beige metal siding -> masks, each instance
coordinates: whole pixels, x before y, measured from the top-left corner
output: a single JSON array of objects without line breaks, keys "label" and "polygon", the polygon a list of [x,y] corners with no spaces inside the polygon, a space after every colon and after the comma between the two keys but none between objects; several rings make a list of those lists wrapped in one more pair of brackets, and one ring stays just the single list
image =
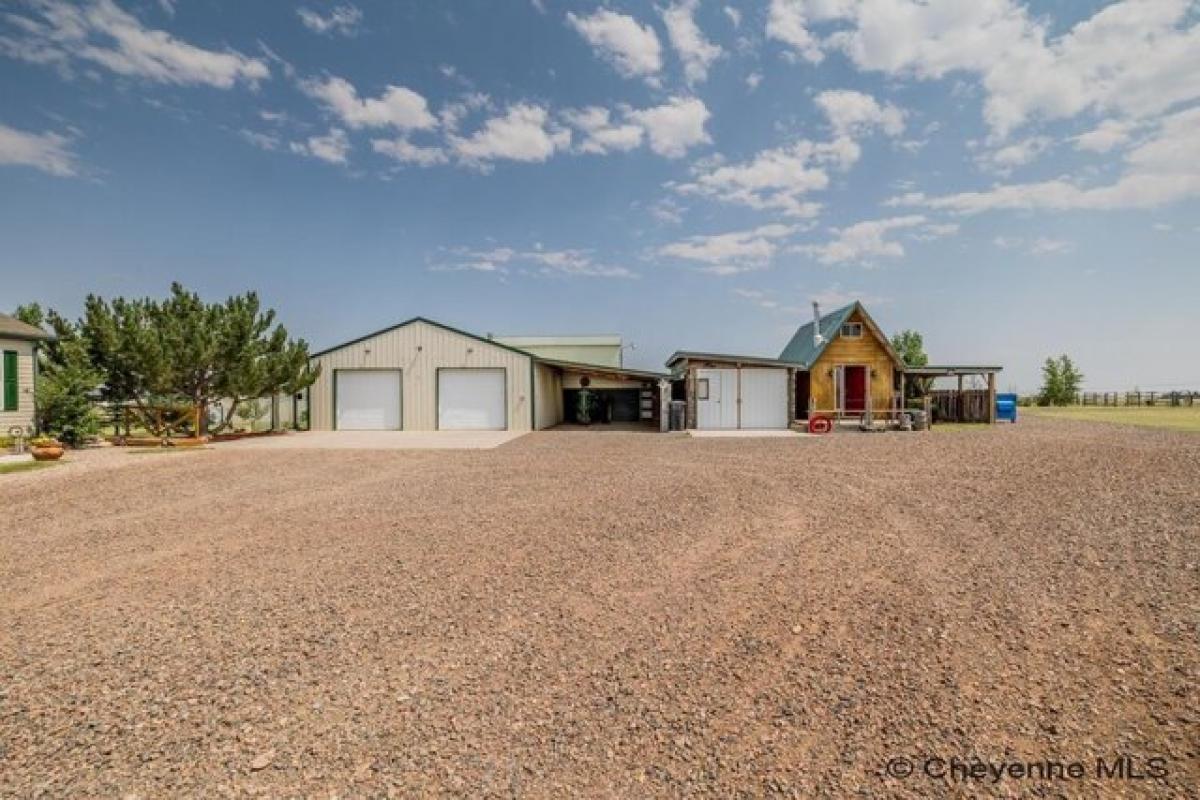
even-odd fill
[{"label": "beige metal siding", "polygon": [[386,368],[402,370],[403,430],[430,431],[437,428],[437,369],[442,368],[492,367],[506,369],[507,422],[509,430],[530,430],[532,423],[531,399],[532,359],[527,356],[420,320],[345,346],[312,359],[322,368],[320,376],[311,388],[312,430],[329,430],[333,428],[333,375],[335,369]]},{"label": "beige metal siding", "polygon": [[[3,405],[0,401],[0,436],[7,436],[10,428],[17,426],[30,431],[34,424],[34,343],[22,340],[0,339],[0,351],[17,351],[18,383],[18,409],[14,411],[2,411]],[[3,371],[3,360],[0,358],[0,371]],[[2,386],[2,376],[0,376],[0,386]]]},{"label": "beige metal siding", "polygon": [[562,396],[562,375],[559,369],[538,362],[535,366],[535,391],[536,429],[541,430],[561,423],[563,419]]}]

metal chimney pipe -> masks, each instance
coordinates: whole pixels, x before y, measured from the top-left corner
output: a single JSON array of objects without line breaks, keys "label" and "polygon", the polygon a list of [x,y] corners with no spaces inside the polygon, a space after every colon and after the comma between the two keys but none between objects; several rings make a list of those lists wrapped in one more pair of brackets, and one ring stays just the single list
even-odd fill
[{"label": "metal chimney pipe", "polygon": [[820,346],[823,340],[823,337],[820,330],[820,319],[819,304],[816,300],[812,302],[813,314],[813,340],[814,346]]}]

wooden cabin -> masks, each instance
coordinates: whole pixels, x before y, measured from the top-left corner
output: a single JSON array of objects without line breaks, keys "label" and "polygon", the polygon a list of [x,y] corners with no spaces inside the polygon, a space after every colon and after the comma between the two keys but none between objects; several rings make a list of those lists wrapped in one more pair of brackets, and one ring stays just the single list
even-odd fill
[{"label": "wooden cabin", "polygon": [[885,335],[860,303],[856,301],[800,327],[779,356],[779,361],[794,364],[797,371],[795,409],[797,419],[806,419],[810,412],[830,414],[860,415],[869,408],[874,412],[888,412],[900,407],[904,364]]}]

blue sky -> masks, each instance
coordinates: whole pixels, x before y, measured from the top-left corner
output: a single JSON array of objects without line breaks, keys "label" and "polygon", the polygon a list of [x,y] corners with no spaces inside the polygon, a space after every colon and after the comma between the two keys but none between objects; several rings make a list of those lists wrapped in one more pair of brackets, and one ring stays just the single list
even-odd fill
[{"label": "blue sky", "polygon": [[32,1],[8,3],[0,14],[0,252],[5,309],[32,300],[77,314],[86,295],[159,294],[175,279],[214,298],[255,287],[294,333],[320,348],[418,314],[483,333],[620,333],[636,345],[628,363],[657,368],[674,348],[776,355],[817,298],[828,308],[861,298],[886,330],[919,328],[934,360],[1004,363],[1001,387],[1036,388],[1039,362],[1050,353],[1071,352],[1096,388],[1200,386],[1200,345],[1195,326],[1200,283],[1200,7],[1181,0],[1128,0],[1116,3],[914,0],[673,0],[661,2],[239,3],[211,0]]}]

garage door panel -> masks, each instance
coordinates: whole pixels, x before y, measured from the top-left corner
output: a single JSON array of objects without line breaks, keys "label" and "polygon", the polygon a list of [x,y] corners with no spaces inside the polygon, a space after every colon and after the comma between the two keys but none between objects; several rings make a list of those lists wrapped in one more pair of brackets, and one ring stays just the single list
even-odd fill
[{"label": "garage door panel", "polygon": [[697,427],[701,429],[737,429],[737,369],[699,369],[697,373],[698,387],[700,381],[707,381],[707,398],[697,400]]},{"label": "garage door panel", "polygon": [[787,371],[783,369],[753,368],[746,368],[741,371],[741,427],[745,429],[783,429],[788,427],[787,401],[788,397],[787,380]]},{"label": "garage door panel", "polygon": [[439,369],[438,374],[438,428],[442,430],[507,430],[506,385],[506,373],[504,369],[481,368],[477,369]]},{"label": "garage door panel", "polygon": [[364,370],[340,369],[335,372],[336,412],[336,428],[340,430],[400,430],[402,426],[401,419],[401,370]]}]

